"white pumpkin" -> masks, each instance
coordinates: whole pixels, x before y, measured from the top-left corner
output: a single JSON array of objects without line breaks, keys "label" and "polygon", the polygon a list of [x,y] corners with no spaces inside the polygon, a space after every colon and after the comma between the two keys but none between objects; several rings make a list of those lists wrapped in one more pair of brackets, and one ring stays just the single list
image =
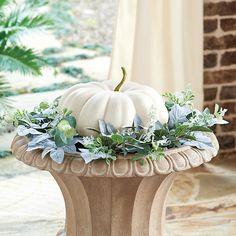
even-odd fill
[{"label": "white pumpkin", "polygon": [[75,116],[77,123],[77,130],[81,136],[97,135],[95,132],[87,129],[88,128],[98,129],[98,120],[102,119],[106,122],[111,124],[118,129],[123,127],[132,126],[136,113],[142,120],[143,124],[147,127],[150,121],[149,115],[152,107],[156,109],[157,118],[160,122],[164,123],[168,121],[168,112],[160,95],[155,90],[150,87],[131,82],[124,83],[126,74],[124,68],[122,68],[123,74],[123,79],[119,84],[117,81],[109,80],[101,82],[92,82],[84,84],[79,84],[72,87],[67,90],[60,100],[59,107],[61,109],[67,108],[73,112],[71,113]]}]

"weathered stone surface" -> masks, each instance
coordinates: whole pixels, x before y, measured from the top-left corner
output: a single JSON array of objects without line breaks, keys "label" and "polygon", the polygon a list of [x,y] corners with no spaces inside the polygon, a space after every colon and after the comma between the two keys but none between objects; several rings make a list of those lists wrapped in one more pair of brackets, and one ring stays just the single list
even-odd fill
[{"label": "weathered stone surface", "polygon": [[233,52],[226,52],[222,55],[221,60],[221,65],[223,66],[227,66],[236,64],[236,51],[231,51]]},{"label": "weathered stone surface", "polygon": [[[102,161],[95,161],[87,165],[84,163],[74,163],[75,160],[81,160],[80,155],[66,155],[64,162],[60,165],[54,165],[53,161],[47,157],[42,160],[40,151],[26,152],[27,139],[22,137],[16,137],[13,142],[12,149],[17,158],[27,164],[41,169],[48,170],[56,180],[64,196],[66,208],[66,222],[65,229],[66,235],[81,236],[119,236],[123,235],[128,236],[140,235],[145,236],[156,235],[160,236],[165,235],[166,198],[169,190],[173,182],[177,172],[199,166],[201,164],[209,161],[217,154],[219,146],[215,136],[210,133],[208,137],[211,137],[214,148],[212,149],[201,150],[188,146],[183,146],[165,151],[165,157],[160,158],[160,162],[147,159],[142,167],[138,162],[132,162],[127,156],[126,158],[118,157],[118,161],[113,162],[111,166]],[[62,230],[58,235],[65,235]]]},{"label": "weathered stone surface", "polygon": [[234,85],[230,86],[223,86],[220,92],[220,99],[235,99],[236,97],[236,85],[232,86]]},{"label": "weathered stone surface", "polygon": [[208,20],[204,20],[204,33],[209,33],[214,32],[217,28],[217,19],[206,19]]},{"label": "weathered stone surface", "polygon": [[214,88],[204,88],[204,101],[212,101],[216,99],[217,92],[217,88],[216,87]]},{"label": "weathered stone surface", "polygon": [[205,71],[204,74],[204,84],[218,84],[229,83],[236,82],[236,69],[228,69],[230,70],[225,70],[209,71]]},{"label": "weathered stone surface", "polygon": [[[200,186],[199,185],[199,181],[192,175],[187,172],[183,172],[178,174],[174,182],[174,185],[172,185],[168,199],[168,201],[169,205],[173,204],[188,203],[192,201],[196,200],[196,198],[199,193]],[[173,216],[173,214],[169,211],[173,209],[167,208],[167,220],[175,218],[175,216]]]},{"label": "weathered stone surface", "polygon": [[[236,231],[236,223],[234,219],[236,200],[236,164],[235,159],[236,155],[236,151],[232,151],[228,152],[224,151],[221,155],[224,160],[220,163],[210,163],[187,172],[183,172],[176,178],[168,195],[167,208],[167,216],[166,229],[169,233],[168,236],[203,236],[203,231],[205,236],[224,236],[233,235]],[[0,236],[54,236],[56,231],[63,227],[64,215],[64,203],[59,189],[50,175],[46,172],[36,170],[12,158],[8,159],[4,159],[0,161],[1,172],[0,177],[0,190],[1,194],[0,211]],[[20,201],[15,201],[17,197]]]},{"label": "weathered stone surface", "polygon": [[205,36],[204,39],[204,50],[217,50],[226,49],[235,48],[236,46],[236,35],[226,35],[221,37],[211,36]]},{"label": "weathered stone surface", "polygon": [[[236,182],[236,164],[235,159],[236,151],[231,153],[231,159],[220,159],[211,163],[208,163],[202,166],[182,174],[177,177],[170,191],[167,207],[167,225],[169,230],[167,236],[230,236],[235,234],[236,230],[235,214],[236,212]],[[185,196],[189,194],[188,198]]]},{"label": "weathered stone surface", "polygon": [[222,16],[234,15],[236,11],[236,1],[223,1],[221,2],[215,2],[217,3],[211,2],[205,2],[204,5],[204,15],[207,16],[219,15]]},{"label": "weathered stone surface", "polygon": [[9,158],[5,159],[0,159],[0,190],[1,194],[0,209],[0,236],[55,236],[55,232],[61,227],[63,227],[65,213],[63,199],[59,188],[50,174],[25,165],[14,158]]},{"label": "weathered stone surface", "polygon": [[210,54],[204,55],[204,68],[212,68],[216,66],[217,64],[217,55],[216,53],[212,53]]},{"label": "weathered stone surface", "polygon": [[213,133],[211,137],[216,149],[211,150],[201,150],[188,146],[182,146],[179,148],[166,149],[164,157],[156,160],[145,159],[144,164],[140,166],[139,162],[131,162],[131,156],[123,157],[118,155],[118,160],[107,165],[104,161],[100,160],[86,164],[79,154],[74,155],[70,154],[66,155],[63,164],[58,164],[52,161],[52,159],[48,156],[42,159],[40,150],[35,150],[31,152],[27,152],[27,138],[18,136],[15,137],[12,144],[12,151],[18,159],[31,166],[37,167],[39,169],[51,171],[61,174],[62,173],[88,177],[126,178],[131,177],[143,177],[159,175],[166,175],[175,172],[184,170],[201,165],[204,162],[208,161],[216,155],[218,150],[218,143]]},{"label": "weathered stone surface", "polygon": [[236,29],[236,19],[234,18],[228,18],[226,19],[221,19],[220,22],[221,29],[225,31],[235,31]]}]

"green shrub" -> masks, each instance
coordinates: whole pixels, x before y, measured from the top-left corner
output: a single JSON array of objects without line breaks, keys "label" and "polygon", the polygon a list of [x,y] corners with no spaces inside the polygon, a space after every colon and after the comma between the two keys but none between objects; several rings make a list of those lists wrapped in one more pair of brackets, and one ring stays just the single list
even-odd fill
[{"label": "green shrub", "polygon": [[71,67],[62,67],[60,70],[61,73],[66,74],[72,77],[76,78],[80,75],[83,75],[84,73],[83,69],[78,67],[74,67],[70,66]]},{"label": "green shrub", "polygon": [[0,158],[4,158],[12,155],[12,152],[8,150],[0,150]]}]

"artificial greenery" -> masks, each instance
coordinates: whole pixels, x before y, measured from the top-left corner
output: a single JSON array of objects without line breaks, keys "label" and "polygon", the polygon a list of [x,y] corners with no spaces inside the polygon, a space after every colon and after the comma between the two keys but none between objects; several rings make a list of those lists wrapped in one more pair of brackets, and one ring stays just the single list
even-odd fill
[{"label": "artificial greenery", "polygon": [[164,93],[163,96],[167,98],[167,101],[165,103],[166,106],[169,111],[170,111],[172,107],[176,104],[183,106],[187,105],[191,106],[194,99],[194,96],[191,89],[190,88],[186,88],[186,89],[180,92],[174,94],[170,93]]},{"label": "artificial greenery", "polygon": [[77,142],[76,135],[76,119],[72,116],[70,111],[66,110],[60,112],[57,107],[58,105],[58,100],[56,100],[50,105],[45,102],[41,102],[32,112],[22,111],[16,111],[13,117],[12,121],[15,126],[18,127],[18,135],[22,136],[26,136],[31,140],[28,144],[28,151],[39,149],[43,149],[42,156],[43,157],[49,153],[52,159],[60,164],[63,160],[64,152],[76,152],[75,142]]},{"label": "artificial greenery", "polygon": [[103,159],[109,164],[111,160],[116,160],[118,155],[123,155],[125,158],[128,154],[132,154],[133,161],[138,160],[142,163],[145,157],[154,160],[163,156],[165,150],[183,145],[189,145],[201,149],[213,148],[211,140],[205,133],[212,132],[211,127],[216,124],[225,124],[228,122],[222,119],[226,111],[222,109],[217,105],[213,115],[207,108],[202,112],[192,107],[193,95],[190,89],[177,94],[165,94],[166,102],[169,112],[169,118],[168,123],[162,124],[157,119],[155,108],[151,109],[150,114],[150,126],[144,128],[141,120],[138,115],[134,119],[132,126],[116,130],[111,123],[107,123],[103,120],[99,120],[99,129],[94,131],[98,135],[89,137],[83,137],[78,134],[76,130],[76,121],[69,110],[60,111],[58,107],[58,98],[51,106],[47,103],[43,102],[31,112],[23,111],[17,111],[13,116],[11,120],[18,129],[18,135],[28,137],[29,141],[27,150],[42,149],[42,157],[49,153],[52,159],[58,163],[62,163],[64,158],[64,153],[79,153],[86,163],[98,159]]}]

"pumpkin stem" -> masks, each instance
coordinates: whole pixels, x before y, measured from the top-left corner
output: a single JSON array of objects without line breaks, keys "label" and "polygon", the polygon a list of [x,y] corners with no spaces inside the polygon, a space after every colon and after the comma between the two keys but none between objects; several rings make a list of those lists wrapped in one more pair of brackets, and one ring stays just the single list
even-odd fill
[{"label": "pumpkin stem", "polygon": [[123,76],[121,81],[120,82],[116,87],[114,90],[115,91],[119,91],[121,87],[124,83],[126,79],[127,74],[125,68],[123,67],[121,67],[122,72]]}]

